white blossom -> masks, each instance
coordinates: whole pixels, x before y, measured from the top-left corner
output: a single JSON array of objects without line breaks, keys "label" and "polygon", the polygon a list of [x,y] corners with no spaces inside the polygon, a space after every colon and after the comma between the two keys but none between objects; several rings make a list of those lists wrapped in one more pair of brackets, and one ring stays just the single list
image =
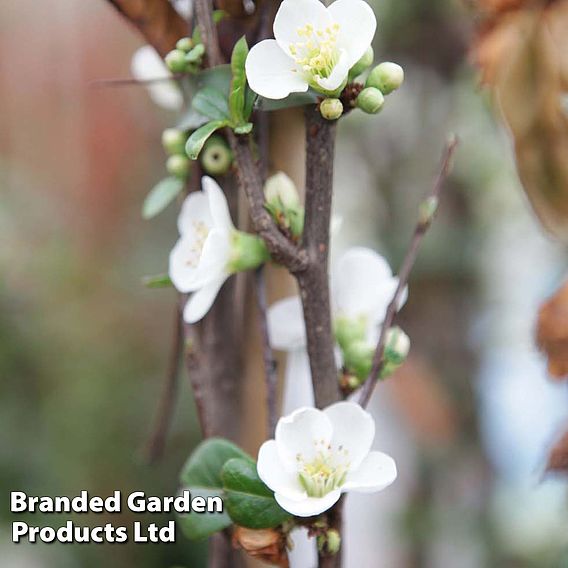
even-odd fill
[{"label": "white blossom", "polygon": [[370,6],[362,0],[337,0],[327,7],[319,0],[283,0],[276,15],[273,28],[275,38],[262,41],[251,49],[246,62],[246,74],[251,89],[261,96],[271,99],[282,99],[294,92],[306,92],[310,87],[319,92],[330,93],[339,91],[346,83],[349,71],[365,53],[370,46],[376,29],[376,18]]},{"label": "white blossom", "polygon": [[266,441],[260,448],[257,465],[258,475],[269,488],[274,491],[276,500],[282,508],[296,516],[307,517],[317,515],[332,507],[345,491],[374,492],[384,489],[396,480],[397,472],[394,460],[386,454],[371,450],[375,434],[375,423],[370,414],[354,402],[340,402],[321,410],[303,407],[280,419],[276,428],[275,439]]}]

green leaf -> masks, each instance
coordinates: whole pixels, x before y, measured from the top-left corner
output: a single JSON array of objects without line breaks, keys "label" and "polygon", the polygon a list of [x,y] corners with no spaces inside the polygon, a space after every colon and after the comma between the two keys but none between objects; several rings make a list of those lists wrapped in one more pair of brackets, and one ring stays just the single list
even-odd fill
[{"label": "green leaf", "polygon": [[215,120],[217,121],[212,121],[202,126],[192,133],[186,144],[186,153],[191,159],[196,160],[204,145],[207,140],[215,131],[228,125],[228,120]]},{"label": "green leaf", "polygon": [[256,108],[265,111],[271,111],[313,104],[317,102],[318,95],[315,92],[310,91],[303,93],[293,93],[284,99],[278,100],[267,99],[259,96],[256,101]]},{"label": "green leaf", "polygon": [[168,274],[158,274],[156,275],[150,275],[142,277],[142,281],[145,286],[149,288],[162,288],[174,286]]},{"label": "green leaf", "polygon": [[236,134],[248,134],[252,131],[253,125],[252,123],[248,122],[246,123],[245,123],[235,127],[234,130]]},{"label": "green leaf", "polygon": [[281,524],[292,516],[280,507],[274,498],[273,492],[262,482],[258,476],[255,462],[250,459],[234,458],[225,463],[221,474],[225,491],[225,506],[231,518],[236,524],[253,529],[273,528]]},{"label": "green leaf", "polygon": [[198,86],[201,89],[207,87],[211,87],[227,95],[228,96],[232,77],[230,65],[226,64],[204,70],[197,74],[196,78]]},{"label": "green leaf", "polygon": [[197,92],[193,98],[192,103],[192,107],[200,114],[207,117],[212,120],[228,120],[230,116],[227,97],[220,91],[211,87],[204,87]]},{"label": "green leaf", "polygon": [[257,94],[253,91],[247,85],[245,97],[245,103],[244,116],[248,119],[252,113],[257,97]]},{"label": "green leaf", "polygon": [[167,177],[154,186],[145,199],[142,210],[142,217],[145,219],[150,219],[154,217],[164,210],[179,194],[182,190],[184,186],[183,181],[175,177]]},{"label": "green leaf", "polygon": [[232,80],[230,89],[229,102],[231,117],[235,125],[240,125],[248,120],[248,116],[244,116],[245,108],[245,100],[247,81],[246,82],[245,64],[249,51],[245,35],[235,45],[232,52],[231,61]]},{"label": "green leaf", "polygon": [[[200,495],[204,497],[217,496],[222,496],[223,492],[221,474],[222,467],[229,459],[236,458],[251,460],[249,456],[236,445],[226,440],[217,438],[211,438],[201,443],[192,454],[182,469],[180,476],[181,483],[190,490],[192,498]],[[204,538],[229,526],[232,522],[228,513],[218,513],[190,514],[179,515],[180,526],[185,535],[191,539],[199,539]]]},{"label": "green leaf", "polygon": [[224,10],[219,9],[213,11],[213,20],[216,25],[228,15]]}]

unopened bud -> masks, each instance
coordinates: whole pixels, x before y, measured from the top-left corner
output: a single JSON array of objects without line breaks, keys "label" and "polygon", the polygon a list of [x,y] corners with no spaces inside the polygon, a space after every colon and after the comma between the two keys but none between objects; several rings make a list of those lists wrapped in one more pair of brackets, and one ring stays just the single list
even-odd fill
[{"label": "unopened bud", "polygon": [[382,108],[384,104],[384,97],[382,93],[379,89],[372,87],[364,88],[357,98],[357,106],[366,113],[371,114],[377,114]]},{"label": "unopened bud", "polygon": [[430,196],[422,202],[420,206],[419,213],[419,223],[422,225],[430,225],[437,211],[439,202],[438,198],[435,196]]},{"label": "unopened bud", "polygon": [[200,155],[200,160],[204,170],[211,175],[222,175],[228,172],[233,161],[233,155],[228,145],[221,136],[212,136],[206,143]]},{"label": "unopened bud", "polygon": [[185,61],[189,63],[200,63],[201,59],[205,52],[205,48],[203,44],[199,43],[188,52],[185,56]]},{"label": "unopened bud", "polygon": [[181,179],[186,179],[189,173],[190,169],[190,160],[186,156],[178,155],[174,155],[169,157],[166,163],[166,167],[168,172],[172,175]]},{"label": "unopened bud", "polygon": [[341,537],[339,533],[336,529],[328,529],[325,533],[318,536],[317,539],[317,546],[320,553],[331,555],[335,555],[339,552],[341,545]]},{"label": "unopened bud", "polygon": [[179,49],[174,49],[167,54],[165,58],[165,62],[169,70],[173,73],[180,73],[185,72],[187,66],[186,61],[186,53]]},{"label": "unopened bud", "polygon": [[397,366],[403,363],[409,353],[410,345],[410,340],[407,334],[397,326],[390,328],[387,332],[385,347],[385,359],[388,364],[397,365]]},{"label": "unopened bud", "polygon": [[294,183],[284,172],[278,172],[272,176],[266,181],[264,189],[266,201],[271,205],[288,209],[296,208],[300,206],[300,200],[298,192]]},{"label": "unopened bud", "polygon": [[181,154],[185,156],[185,147],[187,136],[185,132],[176,128],[168,128],[162,132],[162,144],[166,152],[171,155]]},{"label": "unopened bud", "polygon": [[254,269],[266,262],[270,257],[265,243],[263,239],[255,235],[235,230],[231,236],[231,247],[230,256],[227,267],[230,273],[234,273]]},{"label": "unopened bud", "polygon": [[357,63],[353,66],[349,72],[349,77],[352,79],[356,78],[372,65],[374,58],[374,52],[372,47],[369,47],[365,53]]},{"label": "unopened bud", "polygon": [[336,120],[340,118],[343,113],[343,105],[339,99],[335,98],[328,98],[323,100],[320,104],[320,112],[322,117],[328,120]]},{"label": "unopened bud", "polygon": [[366,341],[364,340],[360,340],[351,342],[343,352],[344,360],[344,365],[347,370],[361,380],[367,377],[372,368],[372,364],[375,348]]},{"label": "unopened bud", "polygon": [[366,330],[366,326],[364,318],[353,319],[342,317],[338,317],[334,323],[335,338],[342,349],[346,349],[355,341],[360,341],[365,338]]},{"label": "unopened bud", "polygon": [[176,44],[176,48],[187,53],[188,52],[194,47],[194,43],[190,37],[184,37],[179,40]]},{"label": "unopened bud", "polygon": [[398,89],[402,84],[404,80],[404,70],[400,65],[390,62],[384,62],[374,68],[369,75],[366,82],[366,87],[373,87],[380,90],[385,95],[387,95]]}]

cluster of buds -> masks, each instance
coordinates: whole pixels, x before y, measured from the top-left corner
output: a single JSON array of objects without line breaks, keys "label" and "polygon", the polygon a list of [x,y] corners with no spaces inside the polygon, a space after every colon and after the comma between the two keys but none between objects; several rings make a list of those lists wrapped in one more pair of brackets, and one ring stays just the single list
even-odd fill
[{"label": "cluster of buds", "polygon": [[304,220],[304,209],[301,203],[299,195],[295,185],[291,179],[284,172],[279,172],[268,179],[264,187],[265,197],[265,207],[274,219],[282,231],[296,241],[299,240],[303,230]]},{"label": "cluster of buds", "polygon": [[166,168],[169,174],[183,180],[187,179],[190,169],[190,161],[185,152],[185,145],[188,138],[188,133],[182,130],[175,128],[168,128],[162,132],[162,144],[165,151],[169,156],[166,163]]},{"label": "cluster of buds", "polygon": [[383,107],[385,100],[385,96],[389,95],[400,87],[404,80],[404,72],[402,67],[396,63],[388,62],[384,62],[373,68],[368,76],[363,89],[357,97],[357,107],[369,114],[377,114]]},{"label": "cluster of buds", "polygon": [[168,53],[165,58],[165,62],[169,70],[173,73],[196,73],[200,68],[202,64],[205,51],[205,47],[201,42],[197,42],[194,38],[184,37],[177,41],[176,48]]}]

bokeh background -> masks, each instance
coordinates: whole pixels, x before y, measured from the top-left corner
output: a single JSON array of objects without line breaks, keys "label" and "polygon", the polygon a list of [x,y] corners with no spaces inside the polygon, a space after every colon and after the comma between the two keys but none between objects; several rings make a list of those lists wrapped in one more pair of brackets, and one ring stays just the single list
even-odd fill
[{"label": "bokeh background", "polygon": [[[536,222],[516,177],[510,143],[466,58],[472,35],[472,16],[459,1],[379,0],[373,3],[380,22],[374,51],[378,60],[394,60],[405,66],[407,82],[376,120],[355,113],[341,123],[336,174],[336,210],[344,222],[334,245],[335,256],[351,245],[372,245],[398,267],[415,220],[418,203],[429,188],[447,131],[457,132],[463,140],[438,221],[428,237],[410,284],[410,296],[400,321],[412,340],[412,357],[391,381],[377,389],[373,404],[380,448],[394,456],[401,472],[397,484],[377,496],[349,497],[347,567],[509,567],[559,568],[568,566],[568,520],[565,482],[543,475],[548,450],[568,421],[567,386],[550,382],[533,340],[536,310],[566,277],[567,251],[548,237]],[[165,174],[160,131],[175,122],[175,115],[154,107],[143,87],[94,88],[93,80],[129,76],[130,59],[142,41],[103,0],[23,0],[0,3],[0,382],[0,485],[6,505],[1,510],[0,565],[7,568],[144,567],[204,567],[206,547],[178,537],[176,545],[10,545],[9,490],[23,490],[33,495],[75,495],[82,489],[105,496],[116,489],[168,496],[176,490],[178,470],[200,438],[188,381],[182,381],[165,458],[149,467],[143,454],[167,362],[173,323],[175,295],[171,290],[148,290],[141,285],[141,276],[163,271],[176,234],[174,206],[151,223],[141,220],[140,209],[145,193]],[[93,515],[75,518],[79,524],[104,524],[106,519]],[[31,524],[53,523],[53,517],[29,516]],[[133,519],[125,515],[115,524],[129,524]]]}]

